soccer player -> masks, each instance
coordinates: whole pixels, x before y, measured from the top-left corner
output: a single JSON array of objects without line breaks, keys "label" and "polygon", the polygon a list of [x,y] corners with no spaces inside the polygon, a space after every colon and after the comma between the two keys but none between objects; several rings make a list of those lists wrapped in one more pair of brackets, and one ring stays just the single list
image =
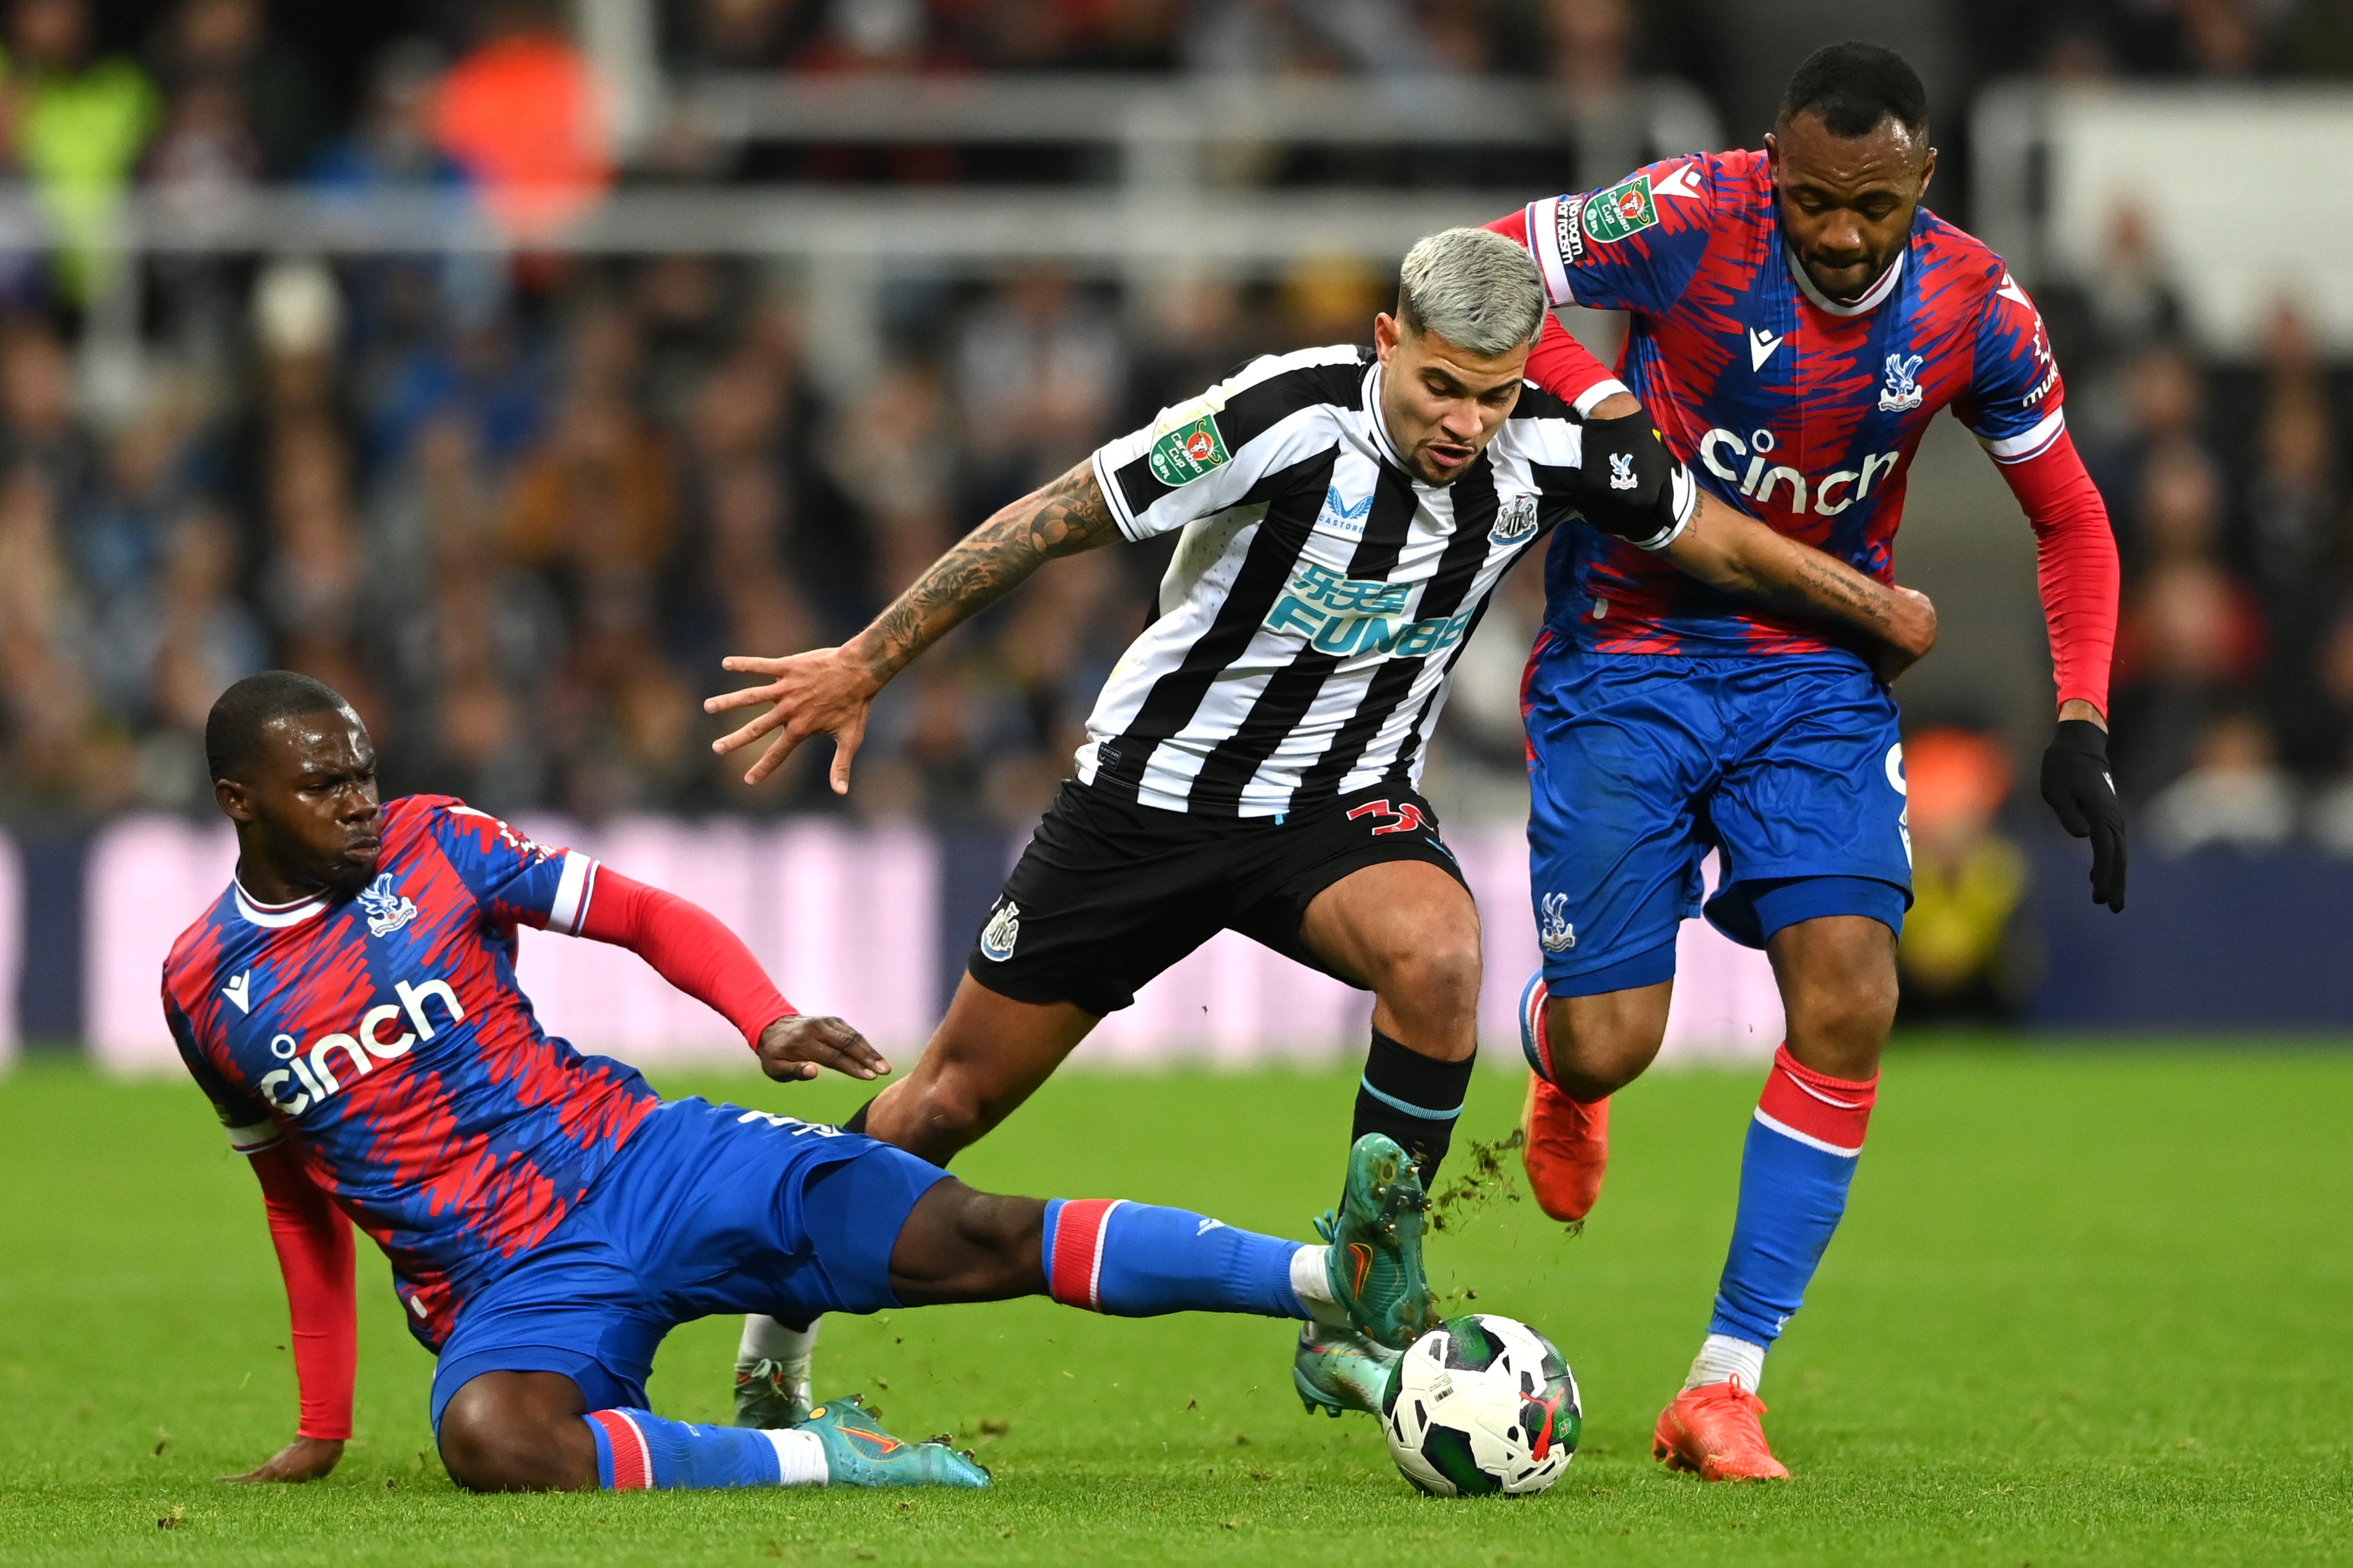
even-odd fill
[{"label": "soccer player", "polygon": [[[856,1113],[848,1125],[943,1163],[1018,1108],[1106,1014],[1220,929],[1231,929],[1374,994],[1371,1039],[1350,1139],[1380,1131],[1409,1150],[1428,1184],[1443,1158],[1472,1069],[1480,972],[1479,916],[1418,780],[1451,667],[1503,576],[1556,526],[1588,546],[1605,534],[1634,554],[1801,617],[1819,617],[1898,668],[1934,641],[1930,606],[1695,494],[1638,408],[1606,421],[1586,413],[1623,388],[1599,372],[1569,401],[1524,384],[1527,356],[1546,316],[1541,279],[1523,247],[1467,227],[1423,238],[1404,259],[1397,313],[1376,318],[1374,352],[1348,344],[1262,358],[984,521],[848,645],[780,658],[728,658],[725,667],[765,681],[709,700],[711,711],[773,705],[716,744],[724,752],[775,735],[745,776],[756,784],[812,734],[834,736],[833,787],[844,792],[875,693],[913,658],[1054,557],[1182,530],[1153,623],[1123,656],[1097,700],[1075,765],[985,922],[948,1013],[914,1070]],[[1380,1375],[1377,1359],[1311,1329],[1295,1365],[1302,1396],[1335,1412]],[[747,1324],[738,1390],[785,1386],[807,1366],[800,1328]]]},{"label": "soccer player", "polygon": [[870,1079],[888,1065],[841,1019],[797,1016],[738,940],[707,912],[439,796],[379,803],[372,743],[349,705],[315,679],[273,670],[233,685],[210,710],[205,741],[217,799],[239,839],[235,881],[178,940],[164,969],[164,1006],[182,1057],[259,1178],[289,1294],[302,1410],[296,1441],[244,1479],[304,1480],[332,1470],[349,1435],[355,1343],[352,1221],[386,1251],[410,1331],[438,1357],[429,1408],[448,1472],[470,1490],[821,1484],[985,1486],[987,1472],[944,1444],[893,1438],[853,1400],[831,1402],[789,1430],[695,1426],[650,1415],[643,1388],[658,1343],[675,1323],[714,1312],[818,1313],[1047,1294],[1073,1306],[1128,1316],[1200,1309],[1314,1320],[1400,1346],[1434,1320],[1419,1260],[1419,1190],[1402,1150],[1377,1136],[1356,1146],[1331,1247],[1304,1246],[1232,1229],[1189,1212],[1112,1201],[1047,1202],[980,1194],[903,1151],[839,1129],[693,1099],[665,1103],[625,1064],[580,1054],[542,1031],[512,967],[521,924],[622,944],[741,1028],[771,1078],[807,1079],[826,1066]]},{"label": "soccer player", "polygon": [[[1525,994],[1522,1035],[1531,1064],[1525,1169],[1547,1214],[1580,1221],[1597,1199],[1606,1160],[1608,1097],[1651,1062],[1664,1036],[1679,922],[1701,912],[1703,856],[1719,850],[1723,874],[1704,914],[1725,935],[1770,955],[1788,1022],[1747,1138],[1734,1237],[1703,1348],[1656,1430],[1657,1457],[1712,1479],[1786,1477],[1764,1438],[1757,1394],[1766,1352],[1790,1319],[1841,1215],[1872,1108],[1896,997],[1895,941],[1910,895],[1898,711],[1863,661],[1780,613],[1759,614],[1596,531],[1574,531],[1551,552],[1546,626],[1531,658],[1526,701],[1532,763],[1532,891],[1545,963]],[[1936,168],[1921,82],[1898,55],[1866,44],[1820,49],[1796,72],[1765,149],[1668,159],[1601,191],[1538,202],[1490,226],[1531,249],[1552,300],[1631,313],[1620,373],[1708,493],[1884,581],[1913,454],[1934,415],[1948,407],[1983,443],[2033,524],[2057,684],[2057,731],[2042,763],[2042,793],[2070,833],[2091,837],[2093,900],[2124,908],[2125,827],[2106,765],[2105,707],[2117,594],[2117,559],[2105,509],[2065,431],[2061,382],[2038,311],[1996,255],[1920,205]],[[1591,362],[1548,341],[1532,357],[1531,379],[1564,397],[1589,396]]]}]

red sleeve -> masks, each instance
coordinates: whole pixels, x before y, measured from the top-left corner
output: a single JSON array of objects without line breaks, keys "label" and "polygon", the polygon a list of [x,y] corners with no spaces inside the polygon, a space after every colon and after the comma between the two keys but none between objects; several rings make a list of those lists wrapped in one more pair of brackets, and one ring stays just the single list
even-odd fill
[{"label": "red sleeve", "polygon": [[2107,714],[2111,665],[2116,635],[2120,570],[2115,541],[2105,503],[2064,430],[2051,446],[2031,458],[2000,466],[2000,470],[2021,505],[2037,535],[2039,584],[2053,656],[2059,702],[2083,699]]},{"label": "red sleeve", "polygon": [[[1546,311],[1541,337],[1531,354],[1525,373],[1526,379],[1566,401],[1584,415],[1610,393],[1627,390],[1616,376]],[[1527,242],[1525,212],[1514,212],[1483,226],[1525,247]]]},{"label": "red sleeve", "polygon": [[353,1242],[351,1224],[305,1173],[292,1152],[283,1142],[252,1154],[250,1163],[261,1185],[272,1237],[289,1299],[291,1345],[300,1392],[299,1436],[343,1441],[349,1438],[357,1349]]},{"label": "red sleeve", "polygon": [[633,880],[600,865],[596,868],[578,928],[581,935],[629,948],[674,986],[723,1015],[754,1047],[767,1025],[796,1013],[742,941],[713,915],[683,899]]}]

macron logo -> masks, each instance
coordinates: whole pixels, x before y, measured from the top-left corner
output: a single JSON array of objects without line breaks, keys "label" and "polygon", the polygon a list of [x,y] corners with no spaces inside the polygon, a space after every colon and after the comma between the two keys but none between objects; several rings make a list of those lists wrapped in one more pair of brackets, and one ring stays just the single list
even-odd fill
[{"label": "macron logo", "polygon": [[1699,199],[1703,195],[1697,182],[1700,166],[1695,161],[1683,164],[1653,186],[1653,195]]},{"label": "macron logo", "polygon": [[241,973],[222,987],[222,994],[239,1010],[240,1014],[249,1014],[250,1003],[250,969]]},{"label": "macron logo", "polygon": [[1782,336],[1771,333],[1761,328],[1751,328],[1748,336],[1753,372],[1760,372],[1784,341]]}]

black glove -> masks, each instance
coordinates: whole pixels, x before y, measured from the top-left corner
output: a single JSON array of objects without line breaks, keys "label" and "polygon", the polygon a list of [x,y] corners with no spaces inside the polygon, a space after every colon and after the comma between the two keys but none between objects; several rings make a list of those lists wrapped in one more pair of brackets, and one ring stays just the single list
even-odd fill
[{"label": "black glove", "polygon": [[1686,470],[1669,452],[1647,412],[1639,410],[1622,416],[1585,421],[1577,494],[1577,507],[1587,520],[1604,531],[1644,548],[1658,549],[1669,542],[1695,502],[1694,488]]},{"label": "black glove", "polygon": [[2072,837],[2090,838],[2093,849],[2092,900],[2120,914],[2126,906],[2126,844],[2125,817],[2115,789],[2107,758],[2105,731],[2089,720],[2066,720],[2059,721],[2052,742],[2043,755],[2040,792]]}]

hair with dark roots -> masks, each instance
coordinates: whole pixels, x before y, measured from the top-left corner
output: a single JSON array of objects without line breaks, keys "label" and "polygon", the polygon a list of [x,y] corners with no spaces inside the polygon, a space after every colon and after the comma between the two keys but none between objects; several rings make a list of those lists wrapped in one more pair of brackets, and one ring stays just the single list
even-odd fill
[{"label": "hair with dark roots", "polygon": [[1826,46],[1807,58],[1791,78],[1778,114],[1783,123],[1808,110],[1816,113],[1831,134],[1843,140],[1866,136],[1892,119],[1917,138],[1925,138],[1928,126],[1926,92],[1919,76],[1899,53],[1877,45],[1851,41]]},{"label": "hair with dark roots", "polygon": [[332,688],[310,676],[285,670],[268,670],[239,679],[221,694],[208,712],[205,733],[206,765],[212,779],[236,779],[255,760],[264,729],[279,719],[350,709],[347,700]]}]

